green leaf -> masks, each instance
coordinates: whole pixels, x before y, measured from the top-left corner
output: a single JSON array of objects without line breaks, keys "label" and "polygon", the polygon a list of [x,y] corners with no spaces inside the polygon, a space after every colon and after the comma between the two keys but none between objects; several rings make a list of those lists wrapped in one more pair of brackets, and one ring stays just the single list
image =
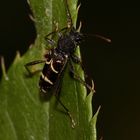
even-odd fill
[{"label": "green leaf", "polygon": [[[87,94],[86,88],[79,82],[75,80],[70,77],[67,68],[64,74],[62,85],[62,89],[60,94],[60,98],[63,103],[69,110],[73,118],[76,125],[72,129],[72,123],[69,117],[65,112],[65,111],[60,104],[56,104],[57,102],[56,98],[52,95],[49,100],[43,102],[40,98],[38,86],[39,73],[32,77],[27,77],[27,72],[24,65],[29,62],[42,59],[47,50],[46,49],[46,43],[44,40],[44,36],[51,32],[55,29],[57,23],[59,30],[67,26],[67,19],[65,5],[64,0],[30,0],[30,5],[33,12],[34,18],[30,16],[33,20],[35,24],[37,31],[37,38],[35,44],[31,45],[27,53],[21,57],[18,51],[16,58],[13,62],[6,75],[3,58],[1,63],[3,72],[3,77],[0,84],[0,140],[53,140],[61,140],[65,139],[70,140],[96,140],[96,122],[98,111],[93,118],[92,109],[92,99],[93,93]],[[69,6],[71,13],[74,25],[75,25],[77,16],[77,0],[69,0]],[[76,71],[80,77],[84,79],[84,75],[82,70],[79,65],[75,65]],[[76,54],[80,56],[79,47]],[[44,66],[40,65],[35,68],[41,68]]]}]

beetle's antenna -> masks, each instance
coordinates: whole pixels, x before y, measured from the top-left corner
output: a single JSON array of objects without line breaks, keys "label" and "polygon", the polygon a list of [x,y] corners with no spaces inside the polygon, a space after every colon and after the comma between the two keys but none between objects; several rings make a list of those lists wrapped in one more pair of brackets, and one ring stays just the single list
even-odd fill
[{"label": "beetle's antenna", "polygon": [[84,34],[84,37],[93,37],[98,38],[108,43],[111,43],[113,41],[111,39],[98,34]]},{"label": "beetle's antenna", "polygon": [[109,43],[111,43],[111,39],[98,34],[93,34],[93,36],[103,40]]},{"label": "beetle's antenna", "polygon": [[68,0],[65,0],[66,9],[67,17],[67,27],[70,28],[72,27],[73,21],[72,23],[72,18],[70,12],[70,10],[68,4]]}]

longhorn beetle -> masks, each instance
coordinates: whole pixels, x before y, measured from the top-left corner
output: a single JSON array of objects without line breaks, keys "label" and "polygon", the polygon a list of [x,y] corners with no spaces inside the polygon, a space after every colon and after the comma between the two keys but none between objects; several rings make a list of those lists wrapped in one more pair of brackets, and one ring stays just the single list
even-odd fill
[{"label": "longhorn beetle", "polygon": [[61,84],[60,85],[62,76],[63,78],[63,73],[65,69],[67,64],[69,63],[70,67],[70,74],[73,78],[77,80],[91,90],[93,89],[83,80],[76,74],[75,73],[73,63],[76,63],[81,65],[81,59],[74,54],[78,45],[80,45],[81,42],[84,36],[83,34],[77,31],[73,24],[70,12],[68,5],[68,1],[66,0],[65,1],[67,17],[67,27],[63,28],[59,31],[55,31],[48,34],[45,38],[52,46],[55,45],[55,41],[54,40],[47,38],[51,35],[58,33],[58,37],[57,46],[56,48],[52,48],[46,55],[45,53],[45,60],[37,60],[26,64],[25,67],[30,74],[31,74],[30,69],[29,71],[29,66],[35,65],[41,63],[45,63],[44,67],[41,74],[39,82],[40,91],[44,94],[47,94],[48,91],[52,89],[54,90],[56,97],[56,98],[63,107],[69,116],[72,122],[72,127],[74,127],[75,123],[69,111],[61,101],[58,97],[58,93],[60,92]]}]

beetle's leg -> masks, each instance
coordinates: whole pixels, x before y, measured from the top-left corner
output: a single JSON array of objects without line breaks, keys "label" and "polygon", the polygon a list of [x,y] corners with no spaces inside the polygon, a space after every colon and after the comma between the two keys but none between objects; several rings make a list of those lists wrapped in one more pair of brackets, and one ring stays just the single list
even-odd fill
[{"label": "beetle's leg", "polygon": [[60,104],[63,108],[65,111],[65,112],[69,117],[71,121],[72,127],[73,128],[74,128],[76,124],[69,110],[63,103],[60,99],[61,88],[62,86],[62,81],[64,73],[64,70],[66,66],[67,62],[67,60],[66,60],[62,68],[60,74],[59,72],[58,78],[54,86],[54,87],[53,91],[58,102],[59,104],[60,102]]},{"label": "beetle's leg", "polygon": [[76,124],[74,119],[73,118],[73,117],[70,112],[68,108],[64,105],[58,96],[55,96],[58,102],[58,104],[59,102],[62,107],[63,107],[70,119],[72,124],[72,128],[74,128]]},{"label": "beetle's leg", "polygon": [[49,42],[48,43],[52,46],[54,46],[56,43],[54,40],[49,38],[49,36],[54,34],[58,33],[59,38],[61,36],[61,32],[65,31],[69,28],[65,27],[63,28],[59,31],[57,30],[58,26],[57,28],[56,26],[56,30],[50,33],[45,36],[45,40]]},{"label": "beetle's leg", "polygon": [[[79,56],[73,55],[72,54],[71,58],[74,63],[79,64],[82,68],[84,72],[86,78],[87,77],[88,77],[85,71],[81,58],[77,57]],[[72,63],[72,62],[71,61],[71,63]]]},{"label": "beetle's leg", "polygon": [[31,75],[32,76],[34,74],[39,71],[41,70],[33,71],[32,71],[28,68],[34,65],[40,64],[41,63],[45,63],[47,61],[43,60],[36,60],[31,62],[30,62],[24,65],[30,76]]},{"label": "beetle's leg", "polygon": [[68,27],[63,27],[65,28],[62,28],[59,32],[67,31],[68,29]]},{"label": "beetle's leg", "polygon": [[86,87],[91,91],[93,90],[91,86],[86,83],[80,76],[75,73],[74,67],[71,60],[70,61],[70,73],[71,77],[78,81]]},{"label": "beetle's leg", "polygon": [[45,36],[45,40],[52,46],[53,46],[57,43],[52,39],[48,38],[49,36],[55,34],[57,32],[55,31],[52,32]]},{"label": "beetle's leg", "polygon": [[72,55],[71,58],[73,62],[78,64],[82,65],[82,61],[81,60],[78,56],[74,55]]},{"label": "beetle's leg", "polygon": [[52,39],[45,37],[45,41],[46,39],[47,41],[51,46],[55,46],[56,42]]},{"label": "beetle's leg", "polygon": [[55,86],[54,93],[55,91],[55,96],[59,104],[62,106],[66,113],[69,117],[71,121],[72,127],[73,128],[74,128],[76,124],[74,120],[72,115],[71,114],[69,110],[63,103],[60,99],[60,95],[62,83],[62,78],[61,80],[62,75],[61,75],[59,80],[57,82]]}]

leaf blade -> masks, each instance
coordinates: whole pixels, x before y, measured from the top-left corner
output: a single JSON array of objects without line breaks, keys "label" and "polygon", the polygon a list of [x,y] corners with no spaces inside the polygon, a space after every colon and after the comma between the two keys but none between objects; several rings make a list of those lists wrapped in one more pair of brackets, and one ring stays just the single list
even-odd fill
[{"label": "leaf blade", "polygon": [[[4,133],[0,134],[0,138],[6,137],[6,140],[14,140],[18,139],[25,140],[31,139],[40,140],[45,140],[43,139],[52,140],[63,139],[67,138],[67,140],[80,140],[84,139],[95,140],[95,134],[88,129],[92,130],[91,129],[90,125],[94,127],[93,131],[95,132],[95,124],[96,120],[91,125],[90,120],[92,115],[91,100],[91,95],[89,101],[91,105],[86,105],[88,99],[85,87],[70,77],[68,67],[65,72],[63,79],[61,95],[61,99],[65,105],[70,111],[76,123],[74,130],[71,126],[71,122],[68,116],[63,112],[63,108],[58,103],[57,107],[55,106],[56,102],[56,99],[53,95],[49,101],[43,102],[40,100],[38,87],[39,73],[31,78],[26,77],[27,72],[24,67],[25,64],[31,61],[44,58],[42,54],[46,53],[45,49],[46,45],[44,41],[44,36],[49,32],[53,31],[54,27],[53,22],[53,17],[57,23],[60,29],[66,26],[67,22],[65,8],[63,1],[49,0],[43,0],[39,2],[30,0],[30,4],[32,8],[35,18],[35,22],[38,34],[35,43],[28,51],[24,56],[20,57],[18,53],[13,64],[8,71],[9,80],[2,79],[0,86],[0,105],[2,109],[0,111],[0,120],[2,124],[0,128]],[[70,0],[69,3],[74,23],[76,23],[77,11],[76,4],[77,6],[77,0]],[[82,79],[84,76],[83,72],[80,66],[76,65],[75,68],[77,73],[78,73]],[[46,9],[45,5],[47,5],[49,15],[46,16]],[[80,56],[78,49],[76,53]],[[4,128],[8,131],[9,132],[4,132]],[[61,10],[58,14],[59,8]]]}]

